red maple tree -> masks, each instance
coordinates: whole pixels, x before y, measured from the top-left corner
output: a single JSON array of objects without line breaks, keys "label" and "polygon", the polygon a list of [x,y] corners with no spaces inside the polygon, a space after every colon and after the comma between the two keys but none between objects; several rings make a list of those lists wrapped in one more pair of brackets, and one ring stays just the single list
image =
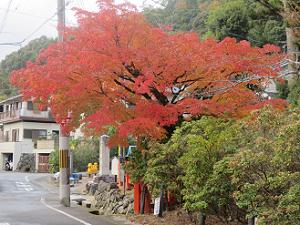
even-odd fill
[{"label": "red maple tree", "polygon": [[34,101],[42,106],[46,105],[50,106],[58,122],[62,121],[68,113],[72,111],[72,116],[67,128],[71,130],[82,124],[89,127],[91,131],[98,133],[105,132],[108,125],[113,125],[117,131],[115,137],[121,138],[131,134],[137,137],[143,136],[154,139],[159,139],[172,132],[175,125],[184,119],[204,115],[239,117],[253,109],[264,104],[259,94],[259,90],[268,79],[278,76],[278,70],[277,65],[281,58],[279,48],[268,44],[262,48],[252,47],[245,40],[238,43],[235,39],[227,38],[220,42],[211,39],[200,42],[198,35],[192,32],[174,33],[151,26],[139,12],[131,4],[116,4],[112,1],[98,1],[99,12],[77,11],[79,27],[65,29],[64,42],[52,44],[42,52],[34,63],[28,62],[26,68],[14,72],[11,78],[12,83],[19,87],[25,98],[34,97]]}]

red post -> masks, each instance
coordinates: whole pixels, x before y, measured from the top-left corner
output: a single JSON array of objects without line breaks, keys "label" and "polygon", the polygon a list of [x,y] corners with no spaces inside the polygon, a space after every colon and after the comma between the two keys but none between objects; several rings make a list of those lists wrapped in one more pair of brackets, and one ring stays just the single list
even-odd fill
[{"label": "red post", "polygon": [[135,214],[139,214],[140,212],[140,200],[141,192],[140,183],[135,183],[134,186],[134,212]]},{"label": "red post", "polygon": [[173,193],[169,191],[167,192],[168,204],[168,208],[170,209],[174,209],[176,204],[176,199],[174,193]]},{"label": "red post", "polygon": [[131,185],[130,184],[130,178],[129,174],[126,174],[126,189],[129,190]]}]

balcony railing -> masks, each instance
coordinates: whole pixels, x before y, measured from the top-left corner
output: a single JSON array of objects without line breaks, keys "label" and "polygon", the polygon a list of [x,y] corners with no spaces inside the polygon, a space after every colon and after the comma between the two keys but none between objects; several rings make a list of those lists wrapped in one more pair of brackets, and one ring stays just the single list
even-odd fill
[{"label": "balcony railing", "polygon": [[5,112],[0,112],[0,122],[4,122],[18,119],[27,118],[31,118],[41,120],[45,120],[54,121],[54,120],[50,112],[51,111],[36,111],[38,110],[16,109],[18,110],[13,110]]},{"label": "balcony railing", "polygon": [[0,121],[6,121],[20,118],[20,110],[11,110],[13,111],[1,112],[0,115]]},{"label": "balcony railing", "polygon": [[37,140],[35,141],[34,146],[35,148],[40,149],[58,149],[59,145],[59,137],[55,135],[48,135],[46,136],[39,136]]}]

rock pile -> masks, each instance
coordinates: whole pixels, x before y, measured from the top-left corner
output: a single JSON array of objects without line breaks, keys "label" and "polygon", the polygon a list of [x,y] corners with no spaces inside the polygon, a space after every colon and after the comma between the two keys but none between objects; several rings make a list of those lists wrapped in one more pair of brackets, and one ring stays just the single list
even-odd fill
[{"label": "rock pile", "polygon": [[133,198],[129,196],[125,196],[121,194],[116,183],[108,183],[100,179],[99,183],[92,182],[87,185],[87,189],[88,193],[94,196],[94,200],[92,202],[92,207],[98,209],[100,215],[124,214],[128,215],[133,213]]},{"label": "rock pile", "polygon": [[16,169],[19,171],[24,172],[34,172],[35,170],[35,154],[29,153],[22,153]]}]

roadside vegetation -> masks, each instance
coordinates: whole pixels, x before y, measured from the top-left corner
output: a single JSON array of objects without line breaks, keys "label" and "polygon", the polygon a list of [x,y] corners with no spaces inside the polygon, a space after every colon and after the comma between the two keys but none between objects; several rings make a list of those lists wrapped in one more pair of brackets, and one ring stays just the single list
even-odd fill
[{"label": "roadside vegetation", "polygon": [[[83,130],[89,136],[98,136],[103,133],[110,134],[110,146],[128,146],[129,136],[137,147],[130,156],[125,168],[130,175],[131,181],[145,184],[154,198],[162,193],[173,196],[175,205],[200,216],[202,225],[206,216],[216,218],[223,224],[247,224],[248,218],[257,218],[260,225],[298,225],[300,220],[300,159],[299,80],[295,78],[288,82],[278,75],[282,68],[277,66],[285,58],[286,42],[286,30],[292,22],[284,5],[279,1],[230,0],[226,1],[168,0],[160,2],[164,7],[154,8],[145,8],[142,14],[128,4],[119,4],[103,0],[99,2],[99,14],[78,11],[79,28],[65,28],[66,40],[62,43],[53,43],[40,54],[29,66],[14,72],[10,80],[27,97],[33,96],[41,107],[50,106],[59,123],[72,111],[72,116],[65,128],[68,132],[83,124]],[[71,145],[74,150],[74,170],[83,171],[89,162],[98,161],[99,143],[90,138],[82,141],[72,141]],[[277,84],[277,98],[267,99],[263,97],[265,85],[271,77]],[[58,168],[58,151],[54,151],[49,158],[55,172]]]},{"label": "roadside vegetation", "polygon": [[[87,170],[88,163],[92,163],[100,161],[99,160],[99,141],[97,138],[93,139],[88,138],[86,139],[76,139],[71,141],[70,146],[70,147],[73,152],[73,166],[74,172],[86,172]],[[57,148],[56,150],[50,153],[49,160],[50,168],[50,172],[54,173],[59,171],[59,151]]]}]

